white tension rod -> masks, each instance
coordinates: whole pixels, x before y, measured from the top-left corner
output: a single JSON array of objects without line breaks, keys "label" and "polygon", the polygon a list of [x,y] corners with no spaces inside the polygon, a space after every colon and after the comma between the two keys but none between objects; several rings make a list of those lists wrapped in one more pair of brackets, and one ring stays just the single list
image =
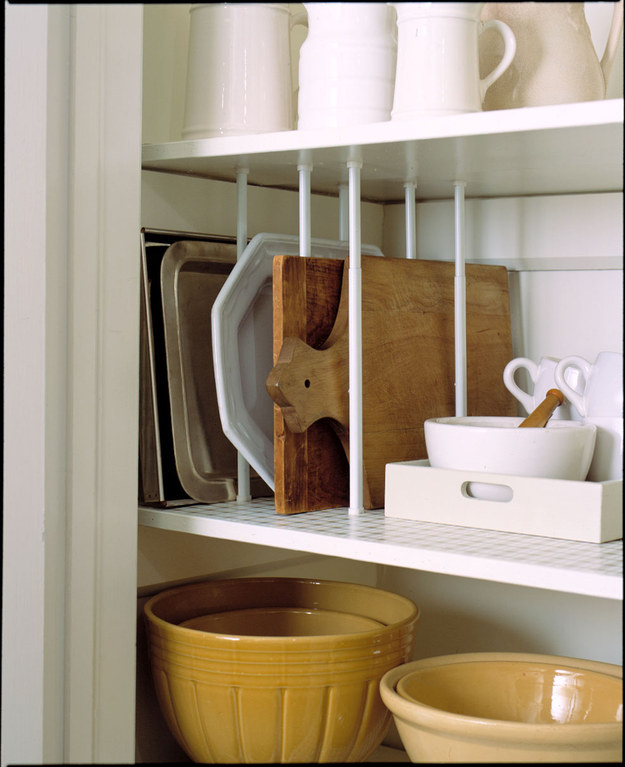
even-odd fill
[{"label": "white tension rod", "polygon": [[348,277],[349,299],[349,445],[349,469],[350,475],[349,514],[359,514],[363,509],[363,445],[362,422],[362,314],[361,309],[362,287],[361,246],[360,187],[362,162],[356,161],[348,161],[349,195],[349,264]]},{"label": "white tension rod", "polygon": [[348,184],[340,184],[338,188],[339,190],[339,241],[347,241],[349,237],[349,199]]},{"label": "white tension rod", "polygon": [[[237,195],[237,258],[241,258],[240,257],[247,246],[247,183],[248,169],[239,169],[237,172],[236,187]],[[250,469],[249,464],[241,453],[237,450],[237,501],[242,502],[246,502],[251,500],[250,482]]]},{"label": "white tension rod", "polygon": [[415,193],[416,185],[414,182],[404,182],[405,196],[405,217],[406,239],[406,258],[411,259],[416,259],[416,197]]},{"label": "white tension rod", "polygon": [[311,180],[312,164],[298,164],[299,182],[299,252],[300,256],[307,257],[311,255]]},{"label": "white tension rod", "polygon": [[466,186],[465,182],[458,181],[454,183],[455,231],[455,268],[454,291],[455,331],[455,392],[456,416],[465,416],[467,411],[466,368],[466,289],[465,266],[465,227],[464,223],[465,205],[464,191]]}]

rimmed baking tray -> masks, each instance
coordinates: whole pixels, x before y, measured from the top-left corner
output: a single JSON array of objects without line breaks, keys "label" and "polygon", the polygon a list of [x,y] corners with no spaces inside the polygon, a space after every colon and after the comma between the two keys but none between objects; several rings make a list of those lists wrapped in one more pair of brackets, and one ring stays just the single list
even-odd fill
[{"label": "rimmed baking tray", "polygon": [[[223,433],[217,409],[211,345],[211,308],[216,296],[236,261],[236,244],[234,238],[165,230],[143,229],[141,233],[142,279],[140,430],[139,449],[140,481],[139,502],[164,506],[232,500],[236,497],[237,450]],[[253,496],[271,495],[271,491],[253,471],[250,478],[250,488]]]}]

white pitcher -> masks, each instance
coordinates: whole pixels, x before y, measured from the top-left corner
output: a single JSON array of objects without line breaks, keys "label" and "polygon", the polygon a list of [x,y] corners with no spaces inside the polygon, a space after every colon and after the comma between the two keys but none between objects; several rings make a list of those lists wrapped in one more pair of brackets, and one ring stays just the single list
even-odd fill
[{"label": "white pitcher", "polygon": [[298,110],[298,129],[328,128],[389,120],[393,101],[397,49],[395,11],[385,3],[333,2],[303,3],[308,16],[308,35],[300,48]]},{"label": "white pitcher", "polygon": [[[398,2],[393,4],[397,10],[398,24],[398,46],[397,71],[392,116],[392,120],[406,120],[422,115],[441,115],[481,111],[486,91],[505,71],[512,62],[516,47],[514,35],[506,24],[497,20],[480,23],[480,14],[484,3]],[[500,34],[504,45],[504,55],[486,76],[480,79],[478,39],[484,31],[492,28]]]},{"label": "white pitcher", "polygon": [[289,130],[293,128],[292,87],[290,49],[290,30],[295,23],[305,23],[305,14],[290,16],[288,3],[209,3],[192,5],[190,9],[190,28],[184,124],[182,138],[188,139]]}]

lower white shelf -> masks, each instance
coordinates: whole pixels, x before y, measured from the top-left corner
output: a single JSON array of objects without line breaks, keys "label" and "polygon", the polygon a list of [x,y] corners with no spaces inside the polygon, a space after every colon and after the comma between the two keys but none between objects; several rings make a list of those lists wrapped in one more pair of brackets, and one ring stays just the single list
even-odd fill
[{"label": "lower white shelf", "polygon": [[285,516],[276,514],[273,498],[249,501],[209,504],[194,504],[169,508],[139,507],[139,525],[210,537],[432,572],[611,599],[623,599],[622,540],[599,544],[565,540],[385,517],[384,510],[365,511],[355,515],[342,508]]}]

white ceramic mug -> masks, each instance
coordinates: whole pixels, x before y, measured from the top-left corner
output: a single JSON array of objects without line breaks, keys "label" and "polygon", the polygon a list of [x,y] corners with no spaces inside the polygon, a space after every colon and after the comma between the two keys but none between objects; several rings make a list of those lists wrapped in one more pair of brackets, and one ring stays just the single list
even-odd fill
[{"label": "white ceramic mug", "polygon": [[[590,481],[602,481],[622,478],[623,444],[623,353],[601,352],[592,364],[582,357],[574,355],[563,358],[556,367],[555,376],[558,386],[582,416],[585,423],[594,423],[597,427],[597,437],[595,452],[588,476]],[[581,372],[584,382],[581,393],[572,390],[567,384],[566,377],[571,368],[575,368]]]},{"label": "white ceramic mug", "polygon": [[293,128],[293,89],[291,76],[290,31],[294,24],[306,22],[305,14],[289,15],[289,4],[247,3],[209,3],[191,5],[184,125],[182,137],[188,139],[289,130]]},{"label": "white ceramic mug", "polygon": [[[545,356],[537,363],[528,358],[521,357],[511,360],[504,369],[503,378],[505,386],[520,403],[529,415],[544,399],[549,389],[556,388],[555,372],[559,359],[554,357]],[[551,419],[570,420],[581,420],[582,416],[569,401],[565,400],[562,404],[555,409]],[[570,368],[567,374],[567,382],[571,389],[578,392],[583,382],[582,374],[575,368]],[[518,370],[526,371],[533,386],[532,393],[526,391],[515,381],[515,375]]]},{"label": "white ceramic mug", "polygon": [[303,3],[308,16],[308,35],[301,46],[299,64],[298,129],[328,128],[389,120],[393,101],[397,51],[395,10],[385,3],[331,2]]},{"label": "white ceramic mug", "polygon": [[[480,22],[480,14],[484,3],[394,2],[398,18],[398,39],[397,72],[392,116],[392,120],[404,120],[425,114],[450,114],[481,111],[486,91],[509,67],[515,55],[516,43],[514,35],[506,24],[498,20]],[[488,75],[480,80],[478,41],[482,32],[491,28],[499,32],[504,42],[504,53],[502,59]]]}]

